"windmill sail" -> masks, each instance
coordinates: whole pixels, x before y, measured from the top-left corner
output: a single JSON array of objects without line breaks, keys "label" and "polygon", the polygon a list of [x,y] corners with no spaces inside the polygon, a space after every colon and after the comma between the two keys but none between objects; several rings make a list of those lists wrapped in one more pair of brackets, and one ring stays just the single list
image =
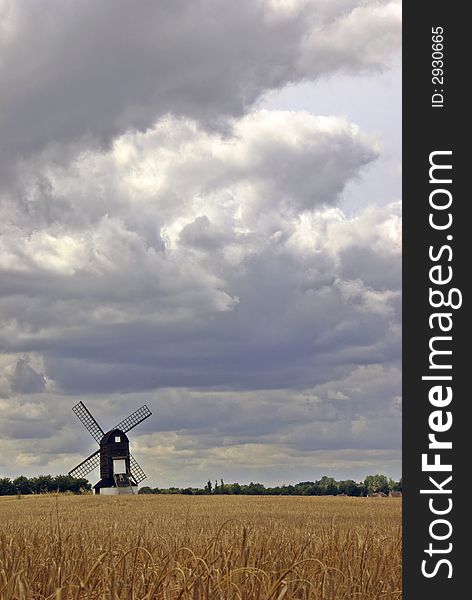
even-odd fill
[{"label": "windmill sail", "polygon": [[100,462],[100,450],[97,450],[68,473],[71,477],[84,477],[90,473],[94,469],[99,466]]},{"label": "windmill sail", "polygon": [[83,402],[80,402],[72,408],[73,411],[89,432],[98,444],[105,433],[91,414]]},{"label": "windmill sail", "polygon": [[131,474],[137,485],[147,477],[146,475],[134,457],[130,454],[130,468]]},{"label": "windmill sail", "polygon": [[119,429],[125,433],[129,431],[147,418],[152,414],[148,407],[145,404],[130,415],[115,426],[115,429]]}]

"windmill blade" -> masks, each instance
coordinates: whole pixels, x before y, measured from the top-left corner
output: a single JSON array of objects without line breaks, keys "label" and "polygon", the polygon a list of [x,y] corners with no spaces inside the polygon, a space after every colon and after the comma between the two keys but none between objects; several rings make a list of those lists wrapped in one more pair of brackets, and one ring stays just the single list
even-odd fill
[{"label": "windmill blade", "polygon": [[130,468],[131,474],[137,485],[147,477],[146,475],[134,457],[130,454]]},{"label": "windmill blade", "polygon": [[97,422],[91,414],[83,402],[78,402],[72,409],[76,415],[98,444],[100,442],[104,434],[104,432]]},{"label": "windmill blade", "polygon": [[90,473],[94,469],[100,465],[100,450],[97,450],[68,473],[71,477],[84,477]]},{"label": "windmill blade", "polygon": [[115,426],[115,429],[119,429],[125,433],[129,431],[147,418],[152,414],[148,407],[144,405],[137,410]]}]

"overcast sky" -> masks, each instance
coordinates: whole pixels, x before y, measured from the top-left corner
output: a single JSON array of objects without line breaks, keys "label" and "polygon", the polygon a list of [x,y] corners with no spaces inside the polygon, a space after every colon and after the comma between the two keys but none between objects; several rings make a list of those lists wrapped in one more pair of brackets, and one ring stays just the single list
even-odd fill
[{"label": "overcast sky", "polygon": [[401,344],[400,63],[401,23],[400,2],[384,0],[141,0],[134,2],[122,0],[0,0],[0,322],[0,476],[66,473],[97,447],[70,409],[82,399],[106,430],[145,402],[154,414],[131,434],[132,452],[148,475],[148,485],[202,486],[208,478],[269,484],[313,480],[325,474],[354,480],[379,471],[397,479],[401,474]]}]

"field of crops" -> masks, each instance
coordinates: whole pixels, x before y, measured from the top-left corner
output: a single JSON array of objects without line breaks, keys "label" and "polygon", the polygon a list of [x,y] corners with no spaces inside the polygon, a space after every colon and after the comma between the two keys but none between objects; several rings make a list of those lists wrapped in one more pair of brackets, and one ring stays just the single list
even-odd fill
[{"label": "field of crops", "polygon": [[161,495],[128,497],[55,496],[0,497],[0,596],[1,600],[72,599],[130,599],[289,600],[386,599],[401,598],[401,500],[393,498],[200,496]]}]

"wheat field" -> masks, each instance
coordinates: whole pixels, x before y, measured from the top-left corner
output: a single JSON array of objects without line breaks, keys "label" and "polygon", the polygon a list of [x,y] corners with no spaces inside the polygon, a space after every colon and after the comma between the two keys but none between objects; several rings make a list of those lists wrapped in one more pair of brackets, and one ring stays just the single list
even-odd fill
[{"label": "wheat field", "polygon": [[401,599],[401,499],[392,498],[221,496],[191,496],[165,495],[122,497],[48,495],[0,498],[0,600],[89,599],[276,600]]}]

